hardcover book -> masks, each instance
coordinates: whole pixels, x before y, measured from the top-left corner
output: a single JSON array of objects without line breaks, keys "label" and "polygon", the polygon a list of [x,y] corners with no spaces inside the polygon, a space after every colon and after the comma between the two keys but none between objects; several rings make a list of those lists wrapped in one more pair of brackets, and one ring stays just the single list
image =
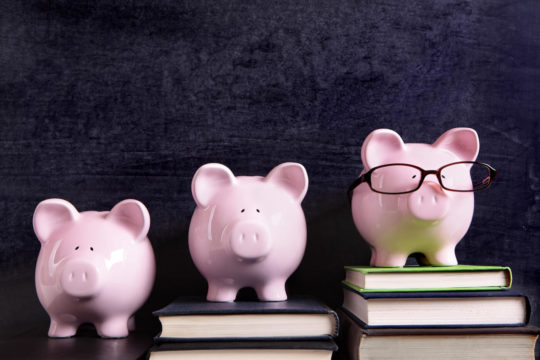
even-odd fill
[{"label": "hardcover book", "polygon": [[452,327],[465,326],[477,327],[496,326],[522,326],[527,323],[530,315],[530,307],[527,297],[518,293],[507,290],[502,291],[458,292],[440,292],[366,293],[344,286],[344,298],[343,309],[365,324],[365,327],[406,327],[429,326],[435,327],[442,326]]},{"label": "hardcover book", "polygon": [[534,359],[535,344],[540,332],[538,328],[531,325],[523,327],[488,327],[478,328],[474,327],[454,328],[393,328],[367,329],[350,317],[340,312],[343,327],[343,336],[346,346],[342,349],[349,360],[372,359],[406,359],[427,360],[436,359],[443,360],[466,359],[472,360],[497,359],[529,360]]},{"label": "hardcover book", "polygon": [[327,339],[337,336],[339,328],[339,320],[335,312],[320,302],[313,299],[305,298],[292,299],[280,302],[242,301],[232,302],[209,302],[202,298],[196,297],[180,297],[164,308],[153,313],[159,317],[163,330],[157,340],[161,342],[174,341],[193,341],[225,339],[229,340],[254,339]]},{"label": "hardcover book", "polygon": [[218,342],[187,342],[165,343],[157,345],[150,349],[149,354],[149,360],[170,360],[174,359],[183,360],[286,360],[330,360],[333,352],[337,350],[337,346],[333,340],[327,340],[323,341],[251,341],[229,342],[220,341]]},{"label": "hardcover book", "polygon": [[507,289],[511,287],[512,277],[510,267],[466,265],[457,265],[455,266],[407,266],[400,268],[366,267],[359,267],[349,266],[345,267],[346,273],[344,284],[359,291],[366,292],[402,292],[407,291],[411,292],[424,291],[461,291],[465,290],[474,291]]}]

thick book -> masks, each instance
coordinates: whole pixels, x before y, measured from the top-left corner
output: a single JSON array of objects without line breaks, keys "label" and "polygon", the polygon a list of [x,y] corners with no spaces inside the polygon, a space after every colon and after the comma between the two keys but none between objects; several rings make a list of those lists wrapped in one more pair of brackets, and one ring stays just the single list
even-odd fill
[{"label": "thick book", "polygon": [[369,267],[363,267],[345,266],[346,276],[344,283],[349,286],[363,292],[384,292],[407,291],[411,292],[426,291],[462,291],[466,290],[473,291],[509,289],[512,283],[512,275],[510,267],[469,265],[458,265],[454,266],[407,266],[399,268]]},{"label": "thick book", "polygon": [[339,331],[339,319],[334,311],[319,301],[308,298],[300,298],[277,302],[246,301],[228,302],[209,302],[199,297],[180,297],[164,308],[154,312],[161,322],[162,330],[156,341],[162,342],[173,341],[192,341],[225,339],[229,340],[258,339],[286,340],[293,339],[327,339],[337,336]]},{"label": "thick book", "polygon": [[342,323],[344,347],[340,351],[350,360],[373,359],[405,359],[428,360],[436,359],[443,360],[466,359],[473,360],[496,359],[530,360],[534,358],[535,345],[540,331],[537,327],[530,325],[524,327],[442,328],[397,328],[367,329],[353,319],[340,312]]},{"label": "thick book", "polygon": [[500,326],[522,326],[529,322],[530,310],[529,300],[526,296],[509,290],[493,291],[438,292],[366,293],[344,286],[344,297],[343,308],[358,319],[368,327],[409,327],[426,326],[437,327],[441,326],[454,327],[468,326],[473,327]]},{"label": "thick book", "polygon": [[294,360],[330,360],[333,352],[337,350],[337,346],[332,339],[323,341],[314,340],[310,341],[244,341],[226,342],[222,341],[214,342],[186,342],[164,343],[159,344],[151,348],[148,356],[150,360],[170,360],[174,359],[183,360]]}]

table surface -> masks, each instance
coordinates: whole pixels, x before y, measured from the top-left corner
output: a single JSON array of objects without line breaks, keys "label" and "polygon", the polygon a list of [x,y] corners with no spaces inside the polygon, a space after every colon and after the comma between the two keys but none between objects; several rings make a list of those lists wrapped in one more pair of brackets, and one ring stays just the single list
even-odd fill
[{"label": "table surface", "polygon": [[[5,360],[64,360],[68,359],[87,360],[99,360],[103,359],[112,360],[120,359],[125,360],[141,360],[147,358],[147,352],[153,344],[154,333],[147,329],[141,329],[130,333],[127,338],[119,339],[103,339],[98,336],[91,325],[83,325],[78,331],[76,337],[61,339],[47,337],[47,328],[36,328],[16,336],[0,340],[0,359]],[[343,359],[345,355],[334,352],[332,359]]]},{"label": "table surface", "polygon": [[120,359],[124,360],[139,359],[145,359],[147,351],[153,343],[153,335],[147,332],[141,331],[131,332],[127,338],[117,339],[103,339],[97,336],[95,330],[91,327],[82,326],[75,337],[62,339],[48,338],[46,328],[37,328],[14,337],[0,340],[1,359],[29,359],[52,360],[75,359],[82,360],[91,359],[95,360],[104,359],[111,360]]}]

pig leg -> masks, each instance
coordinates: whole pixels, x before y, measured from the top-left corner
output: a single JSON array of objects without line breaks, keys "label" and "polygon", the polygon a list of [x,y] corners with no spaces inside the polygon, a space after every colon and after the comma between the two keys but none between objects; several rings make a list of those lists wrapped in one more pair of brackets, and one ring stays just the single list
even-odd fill
[{"label": "pig leg", "polygon": [[458,263],[457,259],[455,255],[455,245],[453,245],[444,247],[433,253],[425,254],[426,258],[427,258],[429,263],[434,266],[457,265]]},{"label": "pig leg", "polygon": [[376,266],[376,257],[377,259],[376,253],[376,249],[373,247],[371,247],[371,251],[370,266]]},{"label": "pig leg", "polygon": [[283,301],[287,300],[287,296],[285,288],[285,280],[276,280],[266,283],[261,286],[255,288],[257,295],[260,300],[267,301]]},{"label": "pig leg", "polygon": [[209,281],[208,286],[207,301],[224,302],[231,302],[235,300],[239,289],[235,287],[221,283],[216,281],[212,282]]},{"label": "pig leg", "polygon": [[125,337],[129,334],[128,327],[128,316],[115,316],[107,319],[100,323],[95,324],[98,335],[105,338],[118,338]]},{"label": "pig leg", "polygon": [[51,317],[51,321],[50,326],[48,333],[49,337],[61,338],[66,337],[71,337],[75,335],[80,324],[76,322],[63,321],[57,317]]},{"label": "pig leg", "polygon": [[400,267],[404,266],[408,258],[408,254],[404,254],[392,253],[379,249],[374,253],[376,254],[374,266],[383,267]]},{"label": "pig leg", "polygon": [[128,330],[130,331],[134,331],[136,328],[135,317],[133,314],[128,320]]}]

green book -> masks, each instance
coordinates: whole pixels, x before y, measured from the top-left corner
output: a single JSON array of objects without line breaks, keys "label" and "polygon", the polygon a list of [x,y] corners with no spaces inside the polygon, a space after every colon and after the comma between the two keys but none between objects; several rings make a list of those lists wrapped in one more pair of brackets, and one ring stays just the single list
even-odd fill
[{"label": "green book", "polygon": [[510,267],[473,265],[458,265],[454,266],[406,266],[401,268],[395,267],[365,267],[345,266],[346,276],[343,284],[359,292],[407,292],[430,291],[470,291],[491,290],[510,289],[512,281],[512,276]]}]

